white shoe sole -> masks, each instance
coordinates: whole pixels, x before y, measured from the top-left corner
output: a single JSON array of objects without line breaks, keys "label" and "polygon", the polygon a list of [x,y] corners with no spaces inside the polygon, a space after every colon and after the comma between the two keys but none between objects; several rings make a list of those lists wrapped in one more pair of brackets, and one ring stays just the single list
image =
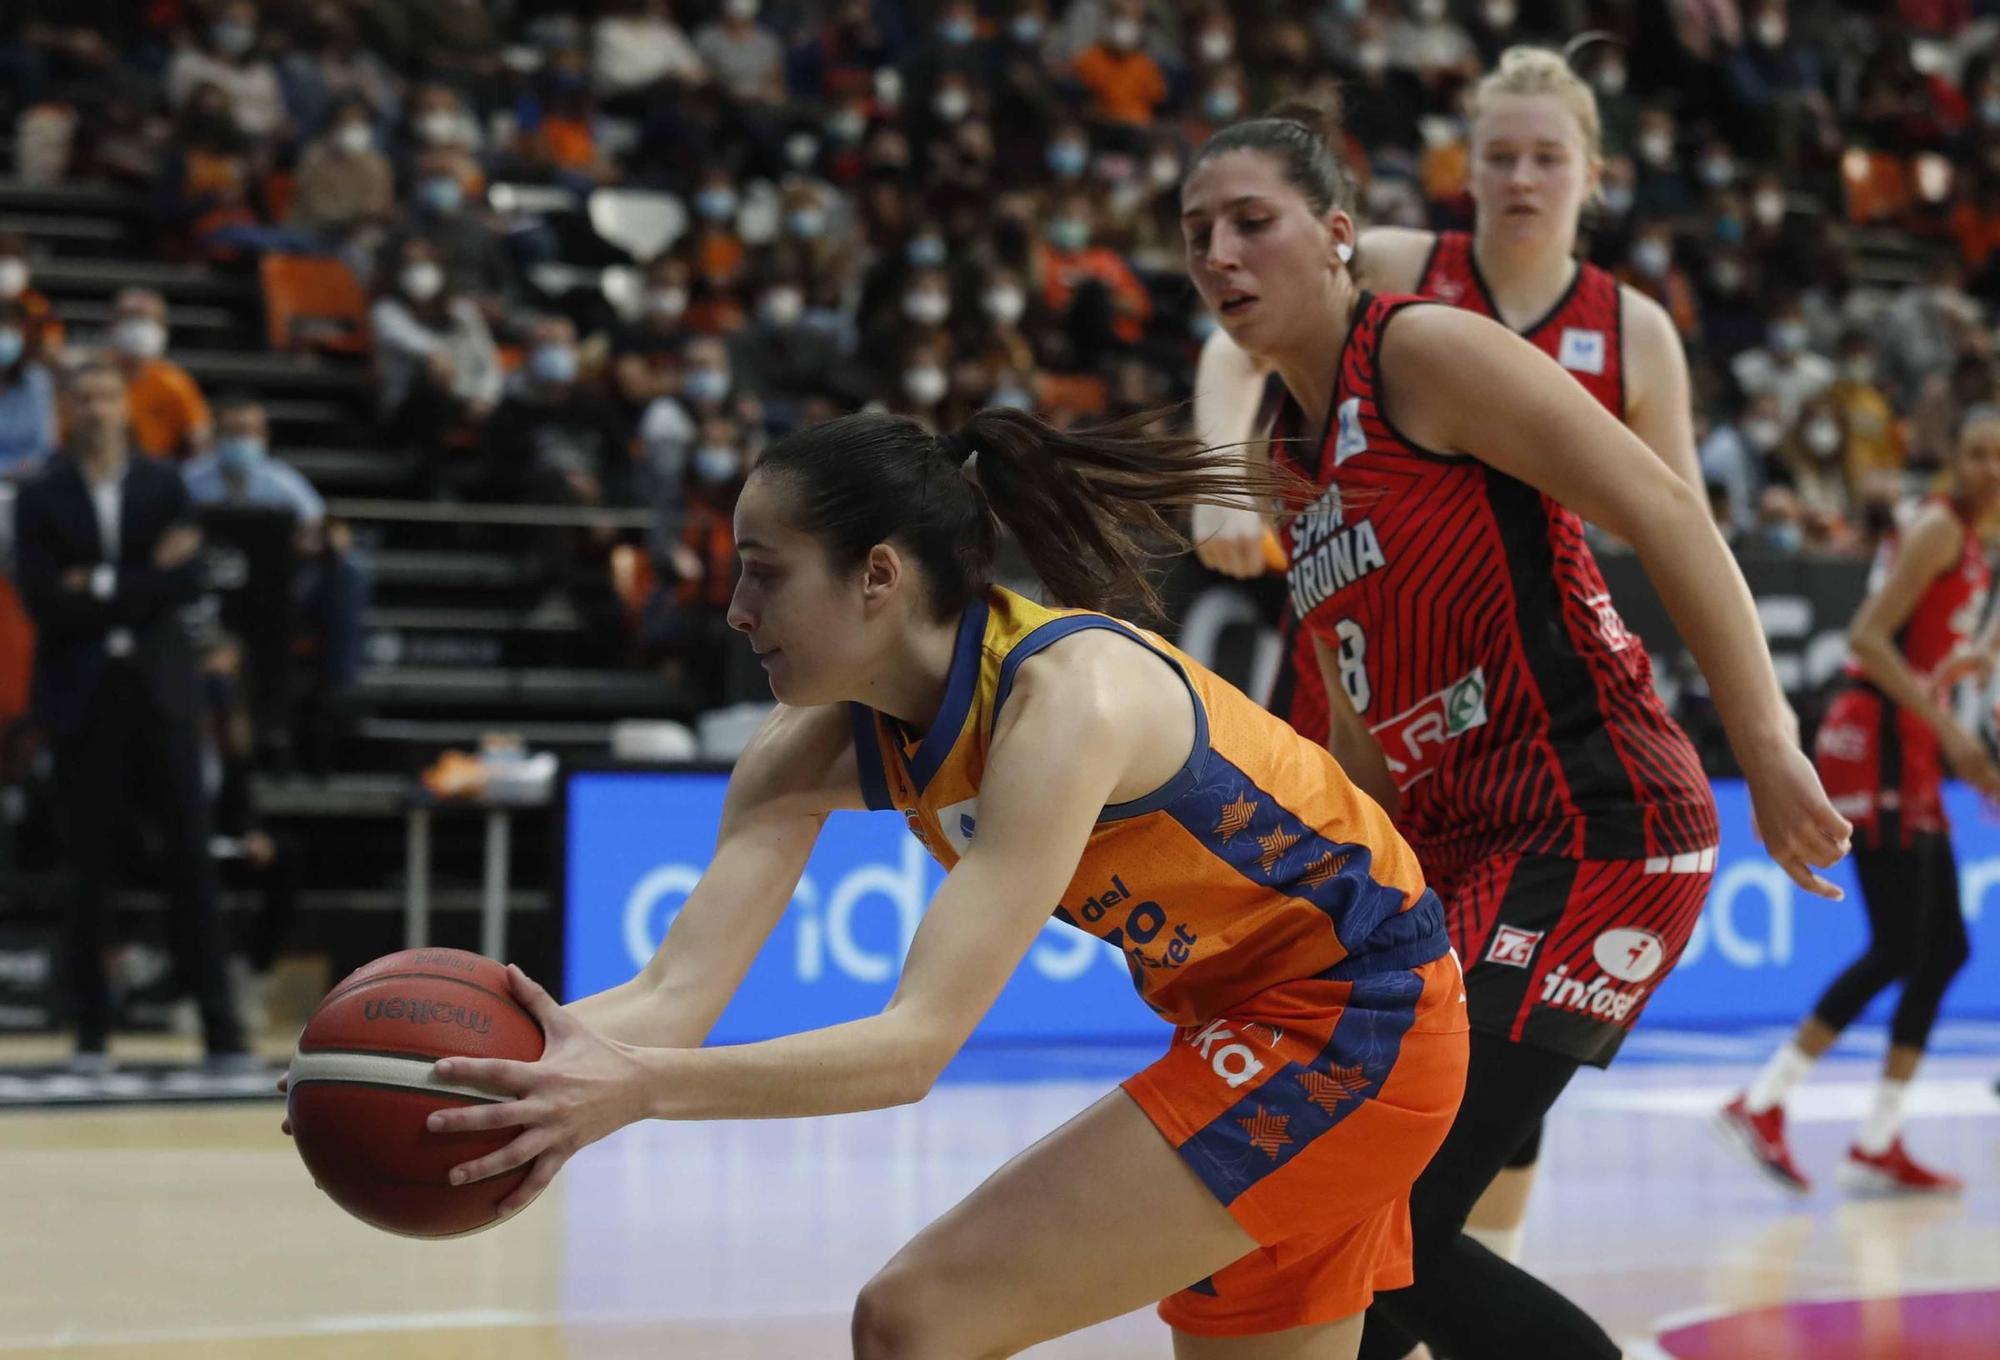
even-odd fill
[{"label": "white shoe sole", "polygon": [[1874,1168],[1847,1159],[1836,1171],[1836,1182],[1843,1190],[1861,1197],[1937,1197],[1962,1194],[1962,1187],[1943,1186],[1925,1187],[1907,1185]]}]

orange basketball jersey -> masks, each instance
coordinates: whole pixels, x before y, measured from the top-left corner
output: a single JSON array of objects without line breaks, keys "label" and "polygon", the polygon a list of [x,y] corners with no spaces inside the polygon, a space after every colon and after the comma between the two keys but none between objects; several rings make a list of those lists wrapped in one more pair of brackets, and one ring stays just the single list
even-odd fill
[{"label": "orange basketball jersey", "polygon": [[1349,781],[1331,755],[1157,636],[1100,613],[1048,609],[998,587],[963,616],[943,706],[933,727],[918,738],[894,719],[861,705],[852,705],[857,762],[868,807],[899,810],[932,854],[949,870],[977,836],[979,790],[988,747],[1019,666],[1043,648],[1081,629],[1112,629],[1166,660],[1184,678],[1195,705],[1196,737],[1188,761],[1169,783],[1144,798],[1105,807],[1055,916],[1120,948],[1142,999],[1164,1018],[1181,1027],[1205,1022],[1245,998],[1284,982],[1313,977],[1348,980],[1418,967],[1448,952],[1441,904],[1425,886],[1416,858],[1379,807]]}]

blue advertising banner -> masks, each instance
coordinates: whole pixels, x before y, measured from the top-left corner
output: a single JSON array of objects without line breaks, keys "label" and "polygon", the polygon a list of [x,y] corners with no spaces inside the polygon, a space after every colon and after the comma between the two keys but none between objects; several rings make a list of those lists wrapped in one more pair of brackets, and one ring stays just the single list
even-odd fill
[{"label": "blue advertising banner", "polygon": [[[748,1042],[879,1012],[893,991],[900,962],[943,873],[893,813],[835,813],[829,820],[790,904],[713,1034],[715,1042]],[[651,956],[712,855],[727,776],[721,773],[583,770],[566,774],[564,993],[569,999],[596,992],[631,977]],[[1723,837],[1711,899],[1680,967],[1657,989],[1643,1023],[1701,1027],[1788,1022],[1799,1018],[1821,989],[1864,946],[1867,930],[1850,866],[1835,871],[1851,900],[1836,904],[1805,894],[1763,854],[1751,834],[1748,798],[1741,781],[1717,781]],[[975,1042],[1160,1042],[1165,1028],[1135,996],[1120,953],[1093,937],[1051,921],[976,1034]],[[1945,794],[1954,823],[1973,957],[1946,1000],[1946,1015],[2000,1017],[2000,947],[1980,925],[1989,899],[2000,899],[2000,826],[1967,790],[1954,785]],[[1892,993],[1869,1016],[1885,1016]]]}]

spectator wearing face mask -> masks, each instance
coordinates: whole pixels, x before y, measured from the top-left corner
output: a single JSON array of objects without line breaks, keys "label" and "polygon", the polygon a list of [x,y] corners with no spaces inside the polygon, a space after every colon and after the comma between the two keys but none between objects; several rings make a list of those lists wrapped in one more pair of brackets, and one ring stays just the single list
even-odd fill
[{"label": "spectator wearing face mask", "polygon": [[1145,0],[1109,0],[1097,40],[1077,56],[1073,69],[1074,77],[1090,96],[1090,117],[1129,147],[1136,133],[1149,126],[1168,95],[1166,74],[1146,49]]},{"label": "spectator wearing face mask", "polygon": [[904,275],[904,282],[894,312],[885,312],[871,330],[863,332],[862,349],[864,356],[872,356],[882,387],[893,386],[904,353],[917,347],[950,347],[946,331],[952,320],[955,302],[950,276],[942,266],[913,266]]},{"label": "spectator wearing face mask", "polygon": [[796,427],[802,403],[813,392],[842,384],[839,373],[844,359],[831,335],[806,324],[806,295],[803,280],[795,274],[773,273],[759,287],[750,321],[727,340],[731,368],[765,400],[767,418],[777,430]]},{"label": "spectator wearing face mask", "polygon": [[615,329],[611,341],[613,390],[634,418],[655,400],[675,390],[681,350],[689,334],[682,323],[689,306],[692,271],[684,254],[670,253],[659,256],[647,266],[639,318]]},{"label": "spectator wearing face mask", "polygon": [[1837,115],[1823,92],[1824,72],[1817,52],[1793,34],[1785,0],[1763,0],[1750,8],[1748,41],[1737,46],[1727,59],[1728,90],[1735,117],[1730,124],[1761,154],[1797,164],[1801,147],[1818,144],[1823,133],[1837,133]]},{"label": "spectator wearing face mask", "polygon": [[1693,213],[1696,205],[1695,190],[1683,167],[1676,123],[1672,114],[1664,108],[1652,107],[1640,111],[1632,148],[1637,172],[1633,215],[1639,222],[1683,218]]},{"label": "spectator wearing face mask", "polygon": [[164,297],[150,290],[126,288],[115,297],[110,338],[112,358],[126,384],[127,407],[133,444],[150,457],[180,461],[207,451],[213,430],[211,412],[198,384],[180,365],[165,357],[168,345],[168,314]]},{"label": "spectator wearing face mask", "polygon": [[728,166],[711,166],[703,175],[692,202],[696,222],[688,252],[694,271],[695,296],[688,322],[689,328],[708,334],[724,334],[742,324],[744,312],[735,294],[747,263],[747,250],[735,224],[742,202],[735,171]]},{"label": "spectator wearing face mask", "polygon": [[50,370],[34,358],[29,349],[27,314],[17,299],[0,300],[0,481],[18,481],[33,475],[57,446],[55,384]]},{"label": "spectator wearing face mask", "polygon": [[1092,369],[1108,351],[1138,343],[1153,310],[1150,295],[1124,258],[1117,251],[1094,243],[1095,210],[1088,193],[1069,192],[1056,198],[1033,257],[1042,306],[1068,336],[1074,372]]},{"label": "spectator wearing face mask", "polygon": [[987,48],[987,88],[991,96],[996,172],[1005,177],[1012,167],[1034,166],[1046,146],[1061,110],[1051,67],[1042,57],[1051,29],[1045,0],[1019,0],[1010,9]]},{"label": "spectator wearing face mask", "polygon": [[371,313],[381,417],[395,438],[419,452],[434,490],[443,490],[460,476],[447,462],[446,436],[462,428],[476,428],[491,414],[501,398],[503,378],[496,346],[482,311],[474,301],[454,291],[434,245],[423,238],[405,240],[380,282]]},{"label": "spectator wearing face mask", "polygon": [[[455,151],[476,157],[483,149],[483,137],[478,122],[455,89],[448,85],[433,83],[419,88],[411,104],[407,144],[413,157],[428,151]],[[399,168],[408,177],[414,165]]]},{"label": "spectator wearing face mask", "polygon": [[1911,411],[1910,464],[1930,471],[1942,467],[1950,455],[1966,413],[1974,407],[2000,403],[2000,369],[1994,362],[1990,341],[1982,330],[1967,337],[1969,342],[1946,371],[1933,374],[1925,382]]},{"label": "spectator wearing face mask", "polygon": [[231,394],[218,402],[218,428],[213,453],[185,464],[182,475],[195,505],[259,506],[290,510],[295,517],[298,577],[294,584],[304,643],[318,660],[318,680],[328,696],[346,693],[359,675],[364,617],[372,594],[372,574],[366,557],[356,551],[346,524],[328,519],[322,497],[296,468],[272,456],[268,419],[262,404],[248,394]]},{"label": "spectator wearing face mask", "polygon": [[1963,266],[1955,255],[1940,251],[1929,257],[1923,278],[1900,289],[1887,305],[1872,328],[1881,341],[1880,357],[1893,399],[1906,406],[1917,401],[1923,385],[1951,366],[1974,332],[1983,325],[1980,306],[1965,292]]},{"label": "spectator wearing face mask", "polygon": [[1810,514],[1844,520],[1848,503],[1848,482],[1844,454],[1845,436],[1836,407],[1829,394],[1822,394],[1804,402],[1782,441],[1777,454],[1778,480],[1788,482]]},{"label": "spectator wearing face mask", "polygon": [[1701,333],[1705,352],[1712,361],[1725,365],[1742,353],[1765,343],[1765,309],[1758,296],[1761,278],[1756,266],[1739,246],[1718,246],[1711,250],[1700,296]]},{"label": "spectator wearing face mask", "polygon": [[1433,91],[1448,89],[1479,73],[1479,53],[1467,31],[1452,18],[1448,0],[1406,0],[1403,14],[1389,27],[1390,65],[1411,73]]},{"label": "spectator wearing face mask", "polygon": [[236,0],[218,9],[198,44],[180,49],[167,65],[166,100],[175,111],[184,108],[197,88],[208,84],[220,88],[241,134],[258,143],[275,139],[287,129],[288,120],[276,66],[258,51],[258,7],[249,0]]},{"label": "spectator wearing face mask", "polygon": [[30,353],[42,363],[55,363],[60,360],[65,337],[64,328],[47,296],[32,286],[32,272],[26,239],[16,232],[0,232],[0,302],[14,302],[21,308],[25,342]]},{"label": "spectator wearing face mask", "polygon": [[1765,345],[1745,351],[1734,358],[1730,367],[1739,388],[1748,396],[1775,395],[1781,419],[1788,427],[1795,422],[1806,403],[1822,395],[1831,387],[1836,375],[1832,363],[1809,349],[1810,334],[1797,300],[1789,299],[1780,303],[1772,312]]},{"label": "spectator wearing face mask", "polygon": [[1620,281],[1651,298],[1665,309],[1683,340],[1692,340],[1699,331],[1699,316],[1692,285],[1681,265],[1676,261],[1671,230],[1664,224],[1648,222],[1637,231],[1625,262],[1614,271]]},{"label": "spectator wearing face mask", "polygon": [[1874,343],[1866,332],[1854,330],[1842,335],[1837,355],[1837,376],[1829,394],[1845,435],[1844,460],[1849,493],[1859,505],[1865,488],[1878,482],[1884,474],[1900,475],[1906,456],[1897,428],[1896,412],[1877,382],[1877,363]]},{"label": "spectator wearing face mask", "polygon": [[307,137],[321,137],[346,104],[358,104],[378,131],[385,133],[401,118],[402,86],[396,72],[379,54],[360,43],[354,21],[340,4],[321,0],[308,21],[296,32],[294,49],[281,55],[277,63],[282,90],[292,120]]},{"label": "spectator wearing face mask", "polygon": [[934,430],[941,430],[942,410],[950,393],[949,346],[935,339],[915,340],[897,353],[898,371],[895,381],[878,395],[888,410],[915,418]]},{"label": "spectator wearing face mask", "polygon": [[694,41],[696,51],[720,90],[737,105],[777,105],[785,99],[783,46],[776,35],[757,21],[760,0],[723,0],[721,16],[698,31]]},{"label": "spectator wearing face mask", "polygon": [[660,515],[647,543],[657,585],[644,608],[635,643],[642,663],[657,666],[670,681],[691,685],[703,708],[722,704],[729,632],[726,617],[736,579],[733,513],[750,461],[741,429],[733,419],[718,414],[703,420],[685,479],[673,506]]},{"label": "spectator wearing face mask", "polygon": [[[1766,398],[1718,418],[1699,441],[1698,456],[1705,484],[1721,488],[1737,533],[1747,533],[1755,526],[1757,500],[1766,482],[1765,459],[1776,450],[1784,433],[1771,400]],[[1712,402],[1697,409],[1710,409]]]},{"label": "spectator wearing face mask", "polygon": [[481,306],[489,320],[495,322],[523,296],[519,274],[498,227],[479,210],[469,187],[477,182],[478,169],[464,153],[453,149],[425,149],[415,159],[415,175],[402,218],[382,248],[386,261],[400,260],[406,243],[420,237],[433,245],[454,292],[471,298]]},{"label": "spectator wearing face mask", "polygon": [[1378,163],[1399,158],[1414,158],[1422,142],[1418,122],[1427,102],[1424,88],[1412,72],[1392,65],[1388,26],[1376,14],[1364,12],[1353,22],[1354,42],[1350,45],[1327,49],[1340,54],[1351,82],[1344,103],[1344,123],[1349,133],[1372,150]]},{"label": "spectator wearing face mask", "polygon": [[291,223],[316,232],[333,243],[365,252],[369,248],[368,235],[378,236],[395,215],[393,168],[377,146],[366,106],[350,99],[337,106],[325,135],[312,142],[302,154],[295,176],[296,186],[291,208]]}]

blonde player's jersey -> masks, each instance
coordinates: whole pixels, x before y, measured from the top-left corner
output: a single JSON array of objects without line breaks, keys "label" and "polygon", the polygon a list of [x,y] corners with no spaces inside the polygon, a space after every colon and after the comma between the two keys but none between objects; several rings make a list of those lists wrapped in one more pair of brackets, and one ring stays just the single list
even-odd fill
[{"label": "blonde player's jersey", "polygon": [[1112,629],[1149,651],[1177,669],[1195,703],[1196,735],[1189,758],[1174,778],[1144,798],[1105,807],[1055,916],[1120,948],[1143,1000],[1177,1026],[1204,1023],[1233,1004],[1274,985],[1303,978],[1354,979],[1421,966],[1448,952],[1441,905],[1425,886],[1414,854],[1379,807],[1352,785],[1330,754],[1155,635],[1103,614],[1049,609],[999,588],[964,614],[939,720],[919,738],[896,720],[859,704],[851,706],[860,779],[868,807],[899,810],[930,852],[949,870],[977,837],[979,790],[992,735],[1021,663],[1052,643],[1083,629]]}]

